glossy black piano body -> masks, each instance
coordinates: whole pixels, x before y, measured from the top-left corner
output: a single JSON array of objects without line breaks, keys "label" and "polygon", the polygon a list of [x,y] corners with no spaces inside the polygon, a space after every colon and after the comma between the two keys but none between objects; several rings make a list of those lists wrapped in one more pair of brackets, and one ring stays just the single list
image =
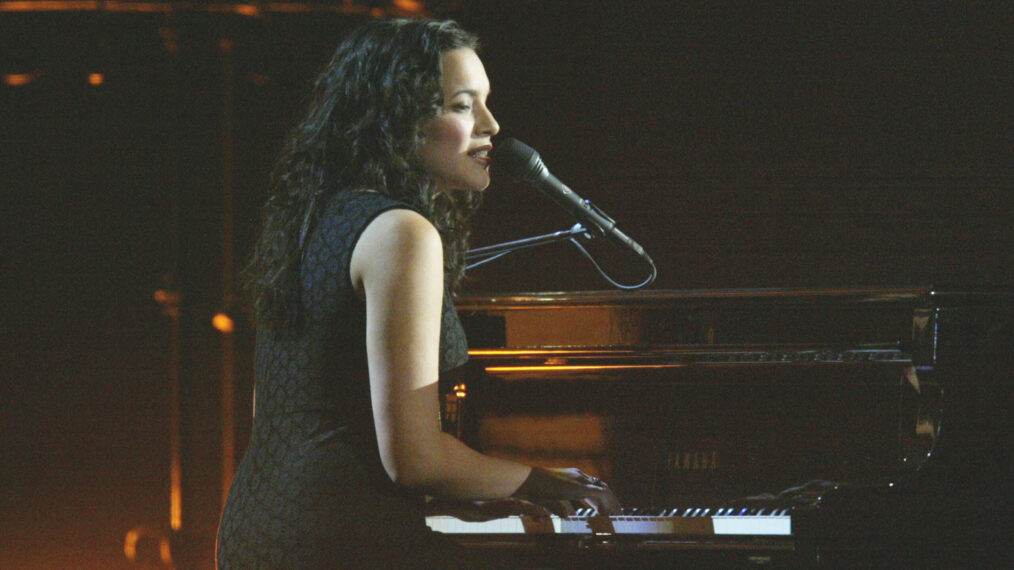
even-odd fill
[{"label": "glossy black piano body", "polygon": [[[876,557],[879,551],[961,549],[997,556],[1002,517],[1010,517],[1009,436],[1014,408],[1010,367],[1014,348],[1014,295],[1003,293],[948,293],[924,288],[838,290],[647,291],[634,293],[562,293],[469,297],[457,299],[472,349],[468,373],[454,380],[464,398],[448,396],[444,427],[486,452],[540,465],[576,465],[609,481],[625,505],[656,508],[714,507],[740,505],[792,508],[793,533],[789,540],[743,537],[730,541],[673,540],[672,549],[725,549],[743,553],[739,560],[765,561],[764,551],[791,551],[804,563],[833,560],[839,555]],[[664,552],[664,541],[643,541]]]}]

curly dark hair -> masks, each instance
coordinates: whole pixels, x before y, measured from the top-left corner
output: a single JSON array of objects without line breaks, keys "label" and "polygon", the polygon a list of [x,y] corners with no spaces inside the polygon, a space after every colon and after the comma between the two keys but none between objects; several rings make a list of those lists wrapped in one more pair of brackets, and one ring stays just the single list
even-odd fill
[{"label": "curly dark hair", "polygon": [[422,122],[437,115],[443,104],[441,60],[445,52],[460,48],[478,49],[478,39],[451,21],[413,20],[375,20],[352,31],[340,45],[315,82],[308,114],[288,135],[272,175],[270,197],[264,208],[262,233],[243,278],[257,325],[275,329],[291,328],[298,323],[300,262],[304,244],[329,197],[339,192],[362,190],[378,191],[416,207],[438,228],[444,243],[446,279],[455,287],[463,276],[468,234],[467,220],[478,206],[481,192],[441,193],[415,158]]}]

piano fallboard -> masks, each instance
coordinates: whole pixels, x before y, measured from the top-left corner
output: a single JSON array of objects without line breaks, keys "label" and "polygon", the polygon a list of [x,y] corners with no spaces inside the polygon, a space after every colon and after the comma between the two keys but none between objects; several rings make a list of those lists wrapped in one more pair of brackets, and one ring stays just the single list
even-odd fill
[{"label": "piano fallboard", "polygon": [[911,358],[895,345],[854,347],[780,345],[776,347],[712,347],[702,350],[665,347],[647,351],[599,348],[538,349],[481,349],[470,352],[473,373],[456,401],[458,435],[469,444],[489,454],[543,466],[576,466],[608,481],[625,504],[726,504],[752,495],[774,494],[812,480],[860,482],[887,478],[915,470],[932,449],[934,386],[914,380]]}]

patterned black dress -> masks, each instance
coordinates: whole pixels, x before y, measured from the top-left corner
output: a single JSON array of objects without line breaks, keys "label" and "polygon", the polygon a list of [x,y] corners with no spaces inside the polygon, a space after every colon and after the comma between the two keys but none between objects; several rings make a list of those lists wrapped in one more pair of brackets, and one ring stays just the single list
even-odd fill
[{"label": "patterned black dress", "polygon": [[[364,228],[383,211],[409,206],[377,193],[355,192],[332,197],[308,242],[301,270],[302,334],[259,332],[256,349],[256,410],[251,441],[231,487],[219,529],[217,560],[222,569],[304,568],[436,567],[453,565],[440,560],[451,548],[441,535],[431,532],[425,524],[421,497],[397,488],[389,479],[380,461],[371,408],[365,344],[365,308],[352,289],[349,272],[351,253]],[[466,339],[448,293],[444,295],[440,366],[442,372],[463,364],[467,358]]]}]

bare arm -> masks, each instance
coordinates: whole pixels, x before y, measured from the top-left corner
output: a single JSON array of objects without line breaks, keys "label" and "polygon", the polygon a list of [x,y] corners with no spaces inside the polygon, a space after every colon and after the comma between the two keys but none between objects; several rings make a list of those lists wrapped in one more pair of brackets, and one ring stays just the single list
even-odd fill
[{"label": "bare arm", "polygon": [[416,212],[397,209],[383,213],[368,226],[354,249],[351,262],[351,277],[356,290],[365,298],[367,321],[367,348],[373,412],[382,462],[389,476],[397,483],[430,494],[457,500],[476,500],[508,497],[518,489],[528,476],[531,468],[525,465],[480,454],[441,430],[438,421],[438,362],[443,290],[442,246],[439,235],[430,223]]},{"label": "bare arm", "polygon": [[620,505],[605,484],[575,469],[543,469],[480,454],[440,429],[438,403],[439,345],[443,295],[443,253],[439,234],[429,221],[413,211],[397,209],[383,213],[366,227],[353,252],[350,269],[353,285],[366,303],[366,341],[372,406],[381,459],[386,472],[395,483],[450,501],[472,501],[515,497],[538,503],[584,499],[604,513],[616,513]]}]

